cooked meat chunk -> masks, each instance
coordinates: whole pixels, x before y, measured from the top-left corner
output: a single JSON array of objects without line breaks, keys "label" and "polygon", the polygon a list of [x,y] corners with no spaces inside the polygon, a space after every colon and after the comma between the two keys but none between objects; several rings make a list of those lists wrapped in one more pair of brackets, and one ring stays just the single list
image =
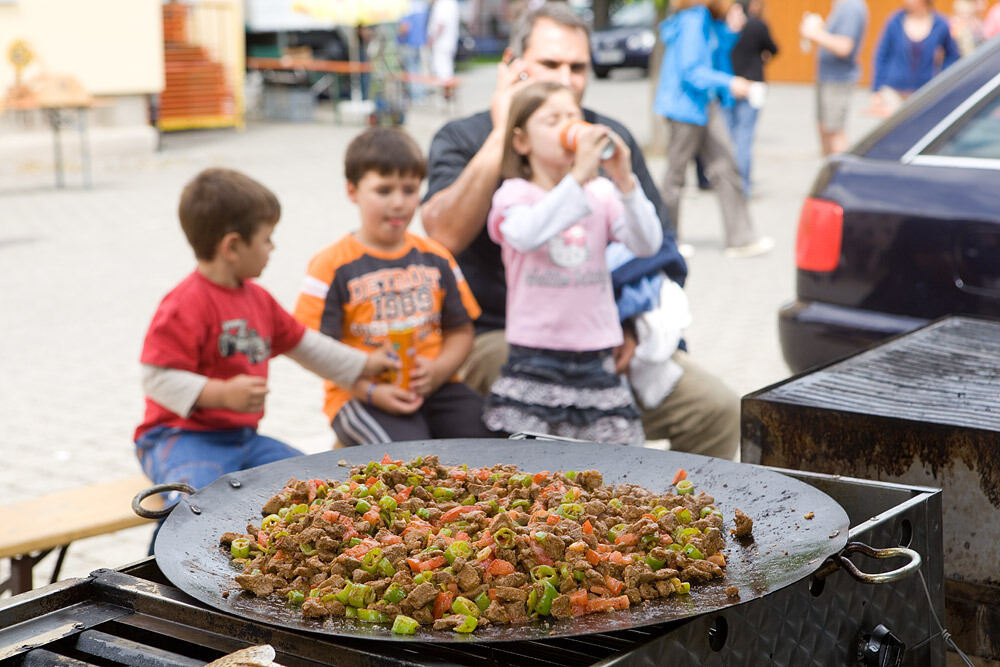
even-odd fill
[{"label": "cooked meat chunk", "polygon": [[732,534],[737,537],[743,537],[751,534],[753,525],[753,520],[738,508],[734,508],[734,522],[735,528],[731,530]]},{"label": "cooked meat chunk", "polygon": [[410,603],[414,609],[422,607],[433,601],[437,596],[439,589],[432,583],[426,582],[414,588],[406,598],[406,601]]}]

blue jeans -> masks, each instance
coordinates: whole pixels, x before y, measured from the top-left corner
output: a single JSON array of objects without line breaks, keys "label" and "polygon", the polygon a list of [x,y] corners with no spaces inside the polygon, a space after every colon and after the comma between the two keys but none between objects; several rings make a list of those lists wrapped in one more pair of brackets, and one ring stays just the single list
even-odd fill
[{"label": "blue jeans", "polygon": [[750,197],[751,185],[750,179],[752,158],[752,147],[759,110],[751,106],[747,100],[739,99],[730,107],[725,110],[725,116],[733,141],[736,161],[742,180],[745,197]]},{"label": "blue jeans", "polygon": [[218,431],[194,431],[160,426],[149,430],[136,442],[138,458],[146,475],[156,484],[172,482],[184,482],[197,489],[204,487],[225,474],[296,456],[303,455],[300,451],[275,439],[260,435],[252,428]]}]

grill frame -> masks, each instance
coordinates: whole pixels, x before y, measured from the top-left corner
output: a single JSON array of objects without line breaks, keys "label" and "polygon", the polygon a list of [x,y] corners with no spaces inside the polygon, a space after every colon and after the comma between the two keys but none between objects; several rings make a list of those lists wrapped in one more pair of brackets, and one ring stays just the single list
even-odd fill
[{"label": "grill frame", "polygon": [[[822,594],[814,598],[808,579],[756,600],[684,621],[627,631],[541,641],[488,644],[415,644],[378,642],[297,632],[225,614],[198,602],[168,583],[151,557],[119,568],[94,571],[89,578],[64,581],[0,602],[0,667],[51,662],[53,653],[77,659],[86,655],[73,647],[80,641],[126,652],[129,642],[141,636],[153,647],[203,662],[251,644],[271,643],[278,652],[278,662],[289,667],[327,664],[408,666],[428,663],[474,665],[680,665],[773,664],[826,666],[851,663],[857,635],[882,622],[911,646],[936,632],[919,579],[912,577],[893,584],[874,586],[861,584],[839,571],[825,581]],[[923,570],[937,614],[943,614],[941,563],[941,494],[939,490],[833,477],[828,475],[781,471],[819,488],[842,504],[851,519],[850,538],[878,546],[894,546],[909,525],[910,546],[923,556]],[[907,664],[944,667],[944,642],[932,641],[907,656]],[[133,654],[144,665],[151,664],[152,653],[139,650]],[[719,651],[713,648],[724,627],[726,636]],[[873,561],[864,561],[862,569],[878,570]],[[178,661],[175,667],[186,667],[194,663]]]}]

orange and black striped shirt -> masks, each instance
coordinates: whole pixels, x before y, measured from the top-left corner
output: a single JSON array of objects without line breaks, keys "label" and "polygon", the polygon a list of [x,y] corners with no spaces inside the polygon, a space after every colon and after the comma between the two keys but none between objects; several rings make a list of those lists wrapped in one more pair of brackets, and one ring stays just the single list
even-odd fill
[{"label": "orange and black striped shirt", "polygon": [[[371,352],[387,341],[390,329],[413,329],[417,355],[433,359],[440,353],[443,331],[461,326],[479,317],[480,309],[453,257],[443,246],[431,240],[407,233],[403,247],[390,253],[369,248],[350,234],[319,252],[310,262],[294,311],[295,318],[305,325],[359,349]],[[351,397],[349,390],[325,381],[326,396],[324,410],[330,421]]]}]

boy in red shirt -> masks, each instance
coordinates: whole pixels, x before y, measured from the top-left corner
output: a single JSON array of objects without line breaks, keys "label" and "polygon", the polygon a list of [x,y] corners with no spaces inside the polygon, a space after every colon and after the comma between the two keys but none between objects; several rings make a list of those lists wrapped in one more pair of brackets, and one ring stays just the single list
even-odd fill
[{"label": "boy in red shirt", "polygon": [[183,482],[200,489],[224,474],[302,454],[288,445],[257,433],[256,428],[264,413],[269,358],[283,353],[318,375],[347,384],[397,368],[399,364],[381,349],[368,354],[306,329],[281,307],[269,293],[250,279],[260,276],[273,249],[271,234],[280,216],[280,206],[272,191],[245,175],[228,169],[207,169],[185,186],[179,207],[180,223],[197,259],[197,269],[163,298],[145,337],[141,358],[146,405],[145,418],[134,434],[138,457],[147,476],[156,483]]},{"label": "boy in red shirt", "polygon": [[348,196],[359,208],[361,228],[320,251],[310,262],[294,312],[299,322],[361,350],[374,350],[390,341],[399,344],[405,370],[391,380],[326,383],[325,411],[342,446],[435,438],[486,437],[491,435],[482,423],[482,398],[455,378],[455,372],[468,355],[473,341],[473,321],[481,312],[452,255],[438,243],[406,231],[420,202],[420,187],[427,168],[419,147],[404,131],[392,128],[373,128],[356,137],[348,147],[344,161]]}]

